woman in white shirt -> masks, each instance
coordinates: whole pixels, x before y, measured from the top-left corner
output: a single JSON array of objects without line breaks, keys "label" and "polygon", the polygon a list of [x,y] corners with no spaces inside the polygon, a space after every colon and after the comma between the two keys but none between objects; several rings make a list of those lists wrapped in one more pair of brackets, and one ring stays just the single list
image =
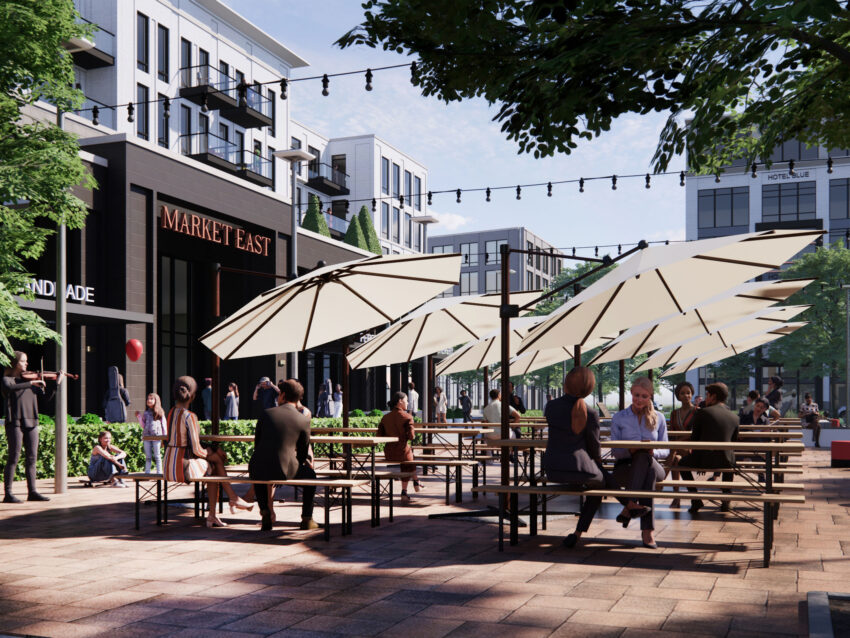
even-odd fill
[{"label": "woman in white shirt", "polygon": [[445,394],[440,386],[435,386],[434,403],[436,410],[436,423],[447,423],[446,415],[447,413],[447,406],[448,402]]}]

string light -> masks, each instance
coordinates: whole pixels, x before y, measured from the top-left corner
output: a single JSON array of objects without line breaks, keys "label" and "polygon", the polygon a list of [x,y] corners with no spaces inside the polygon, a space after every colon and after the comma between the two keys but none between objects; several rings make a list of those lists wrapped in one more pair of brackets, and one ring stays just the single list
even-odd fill
[{"label": "string light", "polygon": [[650,190],[651,186],[650,182],[651,178],[649,173],[647,173],[645,177],[645,188]]},{"label": "string light", "polygon": [[575,256],[576,254],[576,248],[574,247],[572,247],[572,256]]},{"label": "string light", "polygon": [[518,185],[516,188],[516,198],[517,200],[521,200],[521,186]]},{"label": "string light", "polygon": [[376,211],[376,207],[377,201],[375,198],[372,198],[372,212],[374,212]]},{"label": "string light", "polygon": [[617,190],[617,177],[616,175],[612,175],[611,180],[612,178],[612,190]]},{"label": "string light", "polygon": [[458,188],[456,191],[456,201],[457,203],[461,203],[461,189]]},{"label": "string light", "polygon": [[167,97],[163,103],[163,116],[166,121],[170,118],[170,101]]},{"label": "string light", "polygon": [[490,202],[491,200],[491,190],[488,186],[486,189],[486,202]]},{"label": "string light", "polygon": [[686,172],[682,171],[680,173],[680,186],[683,187],[685,186],[685,173]]},{"label": "string light", "polygon": [[98,106],[94,105],[92,109],[92,124],[96,126],[99,125],[99,110]]},{"label": "string light", "polygon": [[827,162],[827,172],[830,174],[834,173],[833,172],[833,159],[829,156]]},{"label": "string light", "polygon": [[715,183],[719,183],[721,182],[720,178],[720,174],[719,173],[715,173]]},{"label": "string light", "polygon": [[399,196],[399,201],[400,207],[403,207],[404,205],[404,196],[405,195],[401,194]]},{"label": "string light", "polygon": [[372,91],[373,87],[372,88],[372,83],[373,75],[371,69],[367,69],[365,75],[366,82],[365,89],[367,91]]},{"label": "string light", "polygon": [[618,244],[617,248],[618,250],[618,254],[619,256],[622,252],[622,246]]},{"label": "string light", "polygon": [[280,81],[280,100],[286,100],[287,98],[288,81],[287,78],[282,78]]},{"label": "string light", "polygon": [[418,67],[415,61],[410,64],[410,72],[411,76],[410,80],[412,84],[417,84],[419,79],[418,76]]},{"label": "string light", "polygon": [[134,122],[134,107],[132,103],[129,103],[127,109],[128,107],[128,116],[127,121],[131,123]]},{"label": "string light", "polygon": [[790,159],[788,163],[789,175],[794,177],[795,173],[794,166],[795,168],[795,163],[793,159]]},{"label": "string light", "polygon": [[326,97],[329,95],[329,89],[328,91],[329,83],[329,78],[328,74],[324,74],[322,78],[322,87],[323,85],[322,95]]},{"label": "string light", "polygon": [[552,183],[550,182],[548,182],[547,187],[547,195],[548,197],[552,197]]},{"label": "string light", "polygon": [[757,163],[753,161],[751,168],[751,176],[754,180],[755,179],[757,178]]},{"label": "string light", "polygon": [[579,179],[579,191],[580,193],[584,193],[584,179],[583,177]]},{"label": "string light", "polygon": [[598,257],[599,252],[599,248],[600,247],[596,246],[594,251],[594,255]]},{"label": "string light", "polygon": [[430,191],[428,191],[427,196],[427,204],[429,207],[432,203],[432,192]]}]

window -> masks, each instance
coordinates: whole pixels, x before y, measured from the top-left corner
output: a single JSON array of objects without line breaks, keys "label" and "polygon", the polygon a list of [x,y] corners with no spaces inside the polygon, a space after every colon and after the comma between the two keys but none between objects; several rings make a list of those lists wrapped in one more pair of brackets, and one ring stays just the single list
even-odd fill
[{"label": "window", "polygon": [[792,160],[809,160],[818,158],[818,146],[811,147],[797,140],[789,140],[776,147],[770,157],[771,161],[776,162]]},{"label": "window", "polygon": [[534,277],[533,273],[529,272],[527,272],[527,285],[526,290],[529,291],[534,290]]},{"label": "window", "polygon": [[382,194],[389,194],[389,159],[382,157],[381,184]]},{"label": "window", "polygon": [[485,278],[486,290],[487,293],[500,292],[501,288],[501,272],[497,270],[491,270],[486,272]]},{"label": "window", "polygon": [[462,266],[478,266],[478,247],[477,243],[462,243],[460,246],[460,250],[462,257]]},{"label": "window", "polygon": [[191,69],[192,63],[192,44],[184,38],[181,38],[180,43],[180,66],[181,86],[188,87],[193,85],[193,74]]},{"label": "window", "polygon": [[245,143],[244,132],[236,130],[234,132],[234,141],[235,149],[237,154],[236,161],[237,164],[242,164],[244,161],[243,152],[245,149]]},{"label": "window", "polygon": [[487,241],[485,245],[485,263],[490,264],[496,264],[500,263],[500,245],[507,244],[507,240],[498,240],[494,241]]},{"label": "window", "polygon": [[747,226],[749,222],[749,187],[734,187],[736,188],[706,189],[698,191],[698,228],[706,228],[726,227],[735,226]]},{"label": "window", "polygon": [[270,89],[268,91],[268,96],[270,103],[270,115],[272,122],[269,128],[269,132],[272,137],[276,137],[276,128],[275,124],[276,120],[276,103],[275,99],[276,95],[274,91]]},{"label": "window", "polygon": [[442,246],[432,246],[431,252],[435,254],[449,254],[453,253],[453,245],[444,245]]},{"label": "window", "polygon": [[169,145],[169,132],[168,119],[165,113],[165,104],[164,100],[168,97],[162,94],[158,94],[158,101],[157,105],[158,115],[158,136],[157,140],[159,145],[167,149]]},{"label": "window", "polygon": [[141,13],[137,13],[137,68],[144,72],[148,72],[149,54],[149,40],[148,27],[149,21],[148,17]]},{"label": "window", "polygon": [[219,80],[220,84],[220,89],[226,91],[230,91],[232,84],[230,76],[229,64],[221,60],[219,63],[219,72],[220,76]]},{"label": "window", "polygon": [[397,200],[400,195],[400,168],[397,164],[393,163],[392,167],[392,171],[393,189],[392,194]]},{"label": "window", "polygon": [[270,175],[272,182],[271,190],[276,190],[276,159],[274,154],[277,150],[269,146],[267,150],[267,155],[269,160],[270,166]]},{"label": "window", "polygon": [[548,280],[544,278],[543,280],[542,278],[542,287],[544,290],[549,288],[549,284]]},{"label": "window", "polygon": [[415,206],[416,210],[421,211],[421,205],[422,183],[421,178],[417,176],[414,179],[415,189],[414,194],[414,198]]},{"label": "window", "polygon": [[209,119],[207,115],[201,113],[198,117],[198,136],[199,144],[203,147],[203,151],[206,152],[208,147],[209,141],[208,132],[209,134]]},{"label": "window", "polygon": [[816,182],[810,181],[787,184],[780,184],[762,185],[762,221],[766,222],[787,221],[793,221],[809,219],[815,219]]},{"label": "window", "polygon": [[400,233],[401,234],[400,212],[399,208],[393,206],[393,218],[392,222],[393,226],[393,240],[397,243],[401,243]]},{"label": "window", "polygon": [[257,174],[262,174],[262,142],[257,140],[253,141],[253,149],[251,157],[242,158],[249,167],[251,171]]},{"label": "window", "polygon": [[180,135],[181,153],[186,154],[190,154],[192,151],[191,136],[191,109],[185,105],[180,105]]},{"label": "window", "polygon": [[381,203],[382,219],[381,232],[383,237],[389,241],[390,235],[390,222],[389,205],[386,201]]},{"label": "window", "polygon": [[539,271],[542,267],[542,258],[540,254],[535,254],[536,260],[536,267]]},{"label": "window", "polygon": [[308,145],[308,153],[313,155],[314,159],[309,162],[308,170],[318,174],[319,171],[319,165],[321,161],[321,155],[320,151],[316,148]]},{"label": "window", "polygon": [[347,173],[346,166],[346,154],[339,154],[337,155],[332,155],[331,160],[331,165],[334,171],[338,171],[340,173],[345,174]]},{"label": "window", "polygon": [[414,230],[415,244],[414,246],[415,250],[421,252],[422,250],[422,236],[423,230],[422,225],[417,223]]},{"label": "window", "polygon": [[299,224],[300,222],[302,207],[302,190],[299,186],[296,189],[296,209],[299,214]]},{"label": "window", "polygon": [[850,191],[850,179],[835,179],[829,181],[829,201],[830,219],[847,219],[850,215],[850,197],[847,196]]},{"label": "window", "polygon": [[219,137],[225,142],[229,141],[229,126],[220,122],[219,127]]},{"label": "window", "polygon": [[208,81],[209,54],[206,50],[199,48],[198,51],[198,61],[199,71]]},{"label": "window", "polygon": [[549,257],[543,255],[542,260],[542,272],[548,274],[549,270]]},{"label": "window", "polygon": [[[302,149],[302,144],[300,139],[291,136],[291,144],[290,149]],[[296,162],[295,165],[295,172],[297,175],[301,175],[302,162]]]},{"label": "window", "polygon": [[137,87],[137,105],[136,122],[137,136],[145,140],[149,140],[148,103],[148,88],[140,84]]},{"label": "window", "polygon": [[404,171],[405,187],[406,204],[412,207],[413,204],[412,199],[412,174],[408,171]]},{"label": "window", "polygon": [[169,30],[161,24],[157,26],[157,75],[160,80],[168,83],[169,77]]},{"label": "window", "polygon": [[478,294],[479,291],[478,286],[478,272],[467,272],[461,273],[460,280],[460,295],[471,295]]},{"label": "window", "polygon": [[409,213],[405,213],[405,226],[406,230],[405,239],[405,244],[408,248],[412,246],[412,240],[413,230],[412,215]]},{"label": "window", "polygon": [[541,279],[540,275],[536,275],[535,279],[536,283],[536,289],[541,289]]},{"label": "window", "polygon": [[527,264],[532,267],[534,263],[534,256],[531,252],[535,249],[533,242],[527,242],[526,250],[530,252],[527,254]]}]

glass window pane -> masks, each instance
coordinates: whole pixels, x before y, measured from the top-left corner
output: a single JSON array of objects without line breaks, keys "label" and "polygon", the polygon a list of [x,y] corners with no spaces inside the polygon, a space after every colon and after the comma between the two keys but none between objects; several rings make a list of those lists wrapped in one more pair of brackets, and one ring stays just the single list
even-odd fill
[{"label": "glass window pane", "polygon": [[843,219],[848,217],[848,183],[850,180],[844,179],[840,180],[830,180],[830,200],[829,204],[830,210],[830,219]]},{"label": "glass window pane", "polygon": [[732,220],[732,206],[731,189],[717,189],[715,196],[715,226],[722,227],[731,226]]},{"label": "glass window pane", "polygon": [[709,228],[714,226],[714,190],[699,191],[698,202],[698,228]]},{"label": "glass window pane", "polygon": [[749,225],[749,187],[733,188],[733,218],[732,223],[736,226]]},{"label": "glass window pane", "polygon": [[811,147],[801,142],[800,147],[800,158],[798,159],[805,160],[818,159],[818,146]]}]

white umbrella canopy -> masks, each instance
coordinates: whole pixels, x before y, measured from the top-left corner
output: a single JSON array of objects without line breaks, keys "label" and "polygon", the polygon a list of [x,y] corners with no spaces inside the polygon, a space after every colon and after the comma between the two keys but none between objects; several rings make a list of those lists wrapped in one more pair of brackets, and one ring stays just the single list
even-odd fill
[{"label": "white umbrella canopy", "polygon": [[[349,354],[348,361],[353,369],[407,362],[474,339],[480,339],[500,326],[499,312],[501,303],[501,293],[433,299],[402,318],[381,332],[373,339]],[[541,291],[529,291],[511,295],[511,302],[525,305],[540,296]]]},{"label": "white umbrella canopy", "polygon": [[[574,351],[564,346],[557,348],[529,351],[513,358],[510,362],[510,376],[517,376],[527,374],[548,366],[573,359]],[[610,341],[605,338],[597,338],[587,344],[588,349],[592,349]],[[494,380],[500,378],[500,371],[496,371],[492,376]]]},{"label": "white umbrella canopy", "polygon": [[[490,333],[480,340],[469,342],[457,350],[437,365],[435,373],[438,376],[476,370],[499,361],[501,356],[501,331],[497,330]],[[511,358],[515,355],[521,341],[531,327],[545,320],[545,316],[515,318],[511,322],[511,331],[509,343]]]},{"label": "white umbrella canopy", "polygon": [[725,348],[716,349],[696,357],[679,362],[662,373],[664,377],[685,372],[706,365],[717,362],[726,358],[740,354],[756,347],[764,345],[787,335],[808,324],[808,322],[790,322],[761,335],[749,338]]},{"label": "white umbrella canopy", "polygon": [[809,278],[782,280],[767,282],[748,282],[735,287],[707,301],[698,307],[670,315],[659,321],[651,321],[628,329],[601,352],[594,357],[589,364],[631,359],[641,354],[711,333],[733,322],[749,316],[784,300],[815,280]]},{"label": "white umbrella canopy", "polygon": [[812,306],[802,305],[767,309],[723,327],[709,335],[704,335],[660,349],[651,355],[648,359],[632,370],[632,373],[668,366],[672,363],[695,357],[715,349],[724,348],[749,338],[779,329],[784,322],[793,318]]},{"label": "white umbrella canopy", "polygon": [[586,349],[590,340],[595,337],[618,335],[620,331],[641,323],[650,322],[697,305],[727,290],[733,286],[780,267],[825,231],[774,230],[645,248],[624,262],[559,308],[524,340],[519,352],[565,346],[579,345]]},{"label": "white umbrella canopy", "polygon": [[460,254],[377,256],[319,268],[308,274],[264,292],[204,335],[200,341],[223,359],[231,359],[305,350],[393,320],[459,282],[461,259]]}]

